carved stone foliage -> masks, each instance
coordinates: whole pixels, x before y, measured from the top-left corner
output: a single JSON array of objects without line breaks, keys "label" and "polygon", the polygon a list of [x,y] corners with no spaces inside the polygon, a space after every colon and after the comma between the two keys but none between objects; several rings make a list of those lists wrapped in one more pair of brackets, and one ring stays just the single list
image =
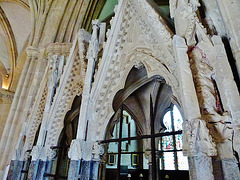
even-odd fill
[{"label": "carved stone foliage", "polygon": [[104,153],[104,150],[103,145],[98,143],[99,142],[96,142],[94,143],[93,144],[92,150],[93,158],[91,158],[95,161],[100,161],[100,155],[101,157]]},{"label": "carved stone foliage", "polygon": [[65,66],[63,74],[60,79],[59,86],[57,87],[53,102],[50,111],[50,117],[49,115],[50,122],[48,126],[48,132],[46,142],[46,144],[51,146],[56,144],[61,131],[63,127],[63,122],[65,115],[70,108],[73,101],[76,95],[80,95],[82,91],[83,87],[83,82],[85,75],[86,70],[85,51],[84,32],[80,31],[78,34],[78,41],[75,39],[75,43],[71,49],[70,54],[68,58],[67,64]]},{"label": "carved stone foliage", "polygon": [[[154,9],[153,9],[146,0],[140,2],[130,1],[119,3],[119,7],[124,5],[123,9],[119,8],[115,8],[115,17],[119,16],[122,18],[122,22],[117,25],[114,18],[111,21],[113,30],[108,32],[108,40],[105,46],[103,56],[103,60],[100,61],[98,70],[102,72],[96,74],[93,86],[93,96],[95,104],[96,119],[98,119],[98,129],[97,134],[100,135],[106,126],[107,121],[113,114],[112,105],[113,98],[117,91],[124,87],[125,80],[132,67],[136,66],[140,68],[139,64],[143,64],[147,71],[149,77],[156,75],[161,75],[166,79],[167,83],[171,85],[175,94],[178,98],[178,87],[177,72],[175,71],[176,65],[172,53],[172,43],[171,34],[162,23],[161,18]],[[109,42],[111,42],[111,50],[110,47]],[[119,26],[117,30],[115,26]],[[140,33],[136,33],[137,30]]]}]

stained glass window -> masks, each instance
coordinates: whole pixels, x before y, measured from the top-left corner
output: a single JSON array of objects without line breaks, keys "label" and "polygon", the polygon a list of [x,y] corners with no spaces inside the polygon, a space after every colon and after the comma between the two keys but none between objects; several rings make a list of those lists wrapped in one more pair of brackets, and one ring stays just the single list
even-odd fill
[{"label": "stained glass window", "polygon": [[181,115],[177,107],[174,104],[170,110],[166,112],[164,116],[162,121],[165,129],[164,132],[172,132],[171,135],[167,135],[162,137],[159,143],[159,150],[163,152],[163,156],[160,159],[160,169],[165,170],[188,170],[188,162],[187,157],[183,156],[182,150],[183,136],[181,132],[182,130],[182,126],[183,120]]},{"label": "stained glass window", "polygon": [[175,131],[182,130],[182,124],[183,122],[182,117],[177,107],[175,106],[173,106],[173,112],[172,110],[173,114],[174,124],[174,129]]},{"label": "stained glass window", "polygon": [[164,169],[167,170],[175,170],[175,166],[174,153],[172,152],[164,152],[163,155],[164,165]]},{"label": "stained glass window", "polygon": [[162,150],[173,150],[174,149],[173,138],[172,136],[163,136],[162,139]]},{"label": "stained glass window", "polygon": [[171,132],[172,130],[171,114],[171,113],[169,110],[164,116],[163,121],[164,125],[166,129],[164,132]]}]

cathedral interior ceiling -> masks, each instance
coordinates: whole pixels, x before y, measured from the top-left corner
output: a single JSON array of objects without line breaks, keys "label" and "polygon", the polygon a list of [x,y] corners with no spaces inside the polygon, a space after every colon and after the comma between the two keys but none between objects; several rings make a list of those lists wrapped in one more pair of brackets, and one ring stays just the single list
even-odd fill
[{"label": "cathedral interior ceiling", "polygon": [[0,0],[0,15],[1,19],[0,24],[0,42],[1,46],[0,53],[0,73],[2,77],[2,87],[5,89],[9,89],[11,85],[14,76],[15,71],[19,71],[19,68],[15,69],[18,65],[18,60],[20,55],[22,51],[26,46],[26,42],[30,32],[30,13],[28,4],[28,0]]}]

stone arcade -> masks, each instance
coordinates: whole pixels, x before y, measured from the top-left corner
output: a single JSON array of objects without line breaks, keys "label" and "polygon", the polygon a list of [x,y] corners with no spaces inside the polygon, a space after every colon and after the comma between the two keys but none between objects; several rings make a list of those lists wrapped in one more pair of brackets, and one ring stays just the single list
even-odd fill
[{"label": "stone arcade", "polygon": [[[1,21],[0,40],[0,70],[1,78],[0,103],[1,113],[0,120],[1,126],[0,139],[0,178],[13,180],[36,179],[79,179],[83,180],[112,179],[163,179],[222,180],[240,180],[240,92],[240,28],[238,20],[240,19],[240,2],[236,0],[125,0],[28,0],[0,0],[0,17]],[[17,13],[27,25],[21,30],[21,25]],[[11,8],[16,10],[12,15]]]}]

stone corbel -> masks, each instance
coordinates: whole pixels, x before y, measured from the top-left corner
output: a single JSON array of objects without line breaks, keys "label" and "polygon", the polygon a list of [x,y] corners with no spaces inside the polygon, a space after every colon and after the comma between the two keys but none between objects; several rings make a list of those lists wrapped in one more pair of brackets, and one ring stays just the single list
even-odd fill
[{"label": "stone corbel", "polygon": [[11,104],[13,100],[14,94],[14,93],[0,89],[0,102],[3,103],[7,103]]}]

